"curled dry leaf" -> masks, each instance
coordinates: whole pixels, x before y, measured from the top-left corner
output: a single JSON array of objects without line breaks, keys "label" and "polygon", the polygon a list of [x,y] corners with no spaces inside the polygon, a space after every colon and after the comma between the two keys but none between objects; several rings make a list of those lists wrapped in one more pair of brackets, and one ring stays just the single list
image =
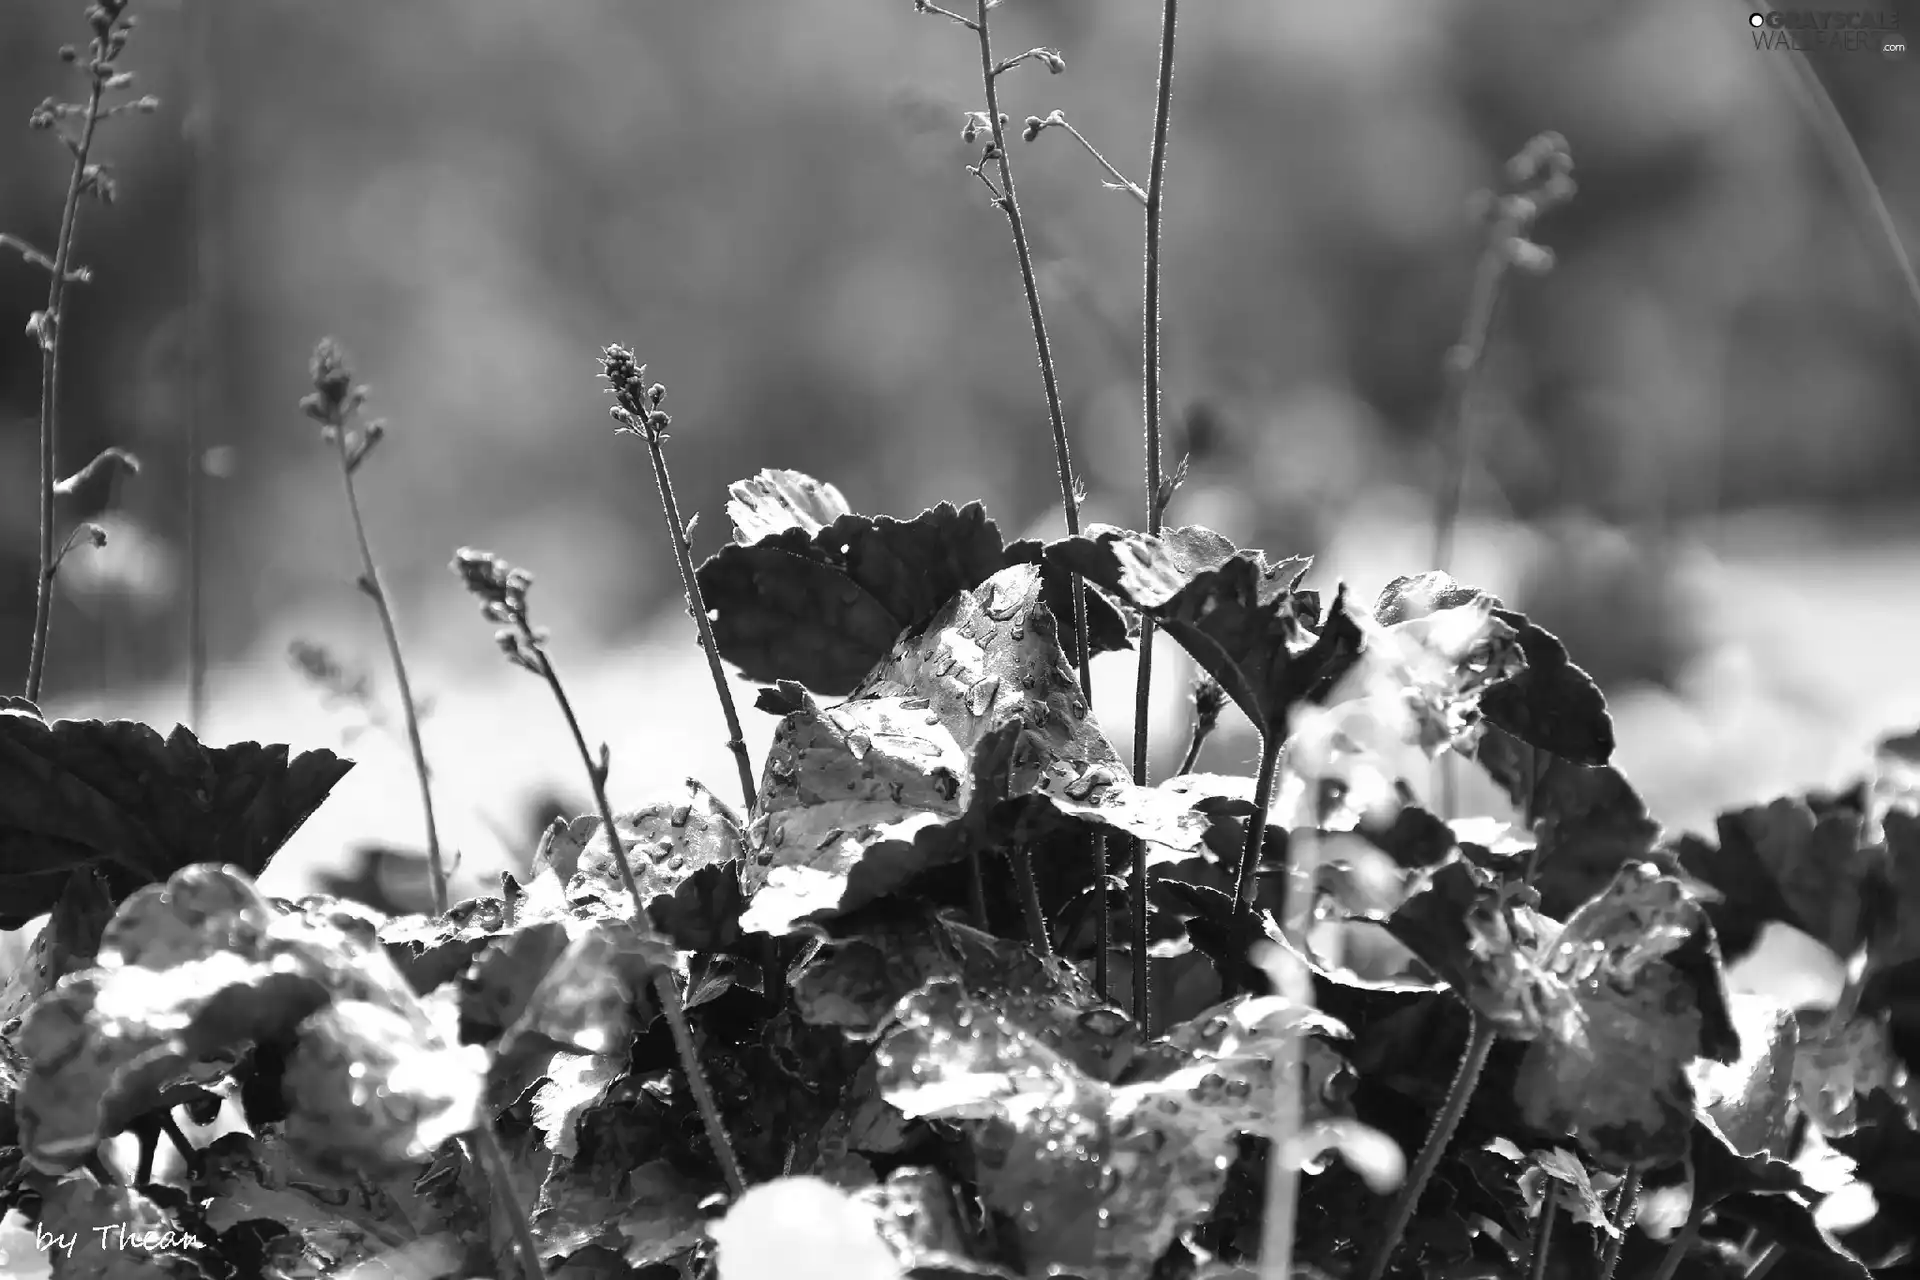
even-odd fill
[{"label": "curled dry leaf", "polygon": [[1089,821],[1175,849],[1194,850],[1203,842],[1208,821],[1177,793],[1132,785],[1125,766],[1092,719],[1058,641],[1058,624],[1042,598],[1041,575],[1033,566],[1012,566],[951,600],[921,631],[903,638],[846,703],[822,709],[798,686],[782,685],[774,696],[788,712],[775,735],[760,793],[753,843],[768,873],[741,925],[749,931],[786,932],[800,921],[846,911],[893,890],[927,867],[959,858],[1005,800],[1027,800],[1054,818]]},{"label": "curled dry leaf", "polygon": [[[795,681],[826,697],[850,693],[905,631],[919,628],[956,594],[974,588],[1012,564],[1037,561],[1038,544],[1004,545],[998,528],[978,502],[958,508],[944,502],[909,520],[852,514],[836,490],[795,472],[765,472],[735,485],[730,506],[739,539],[702,564],[696,574],[703,600],[714,613],[713,632],[720,654],[758,682]],[[1127,647],[1126,627],[1114,608],[1095,593],[1087,593],[1094,652]],[[1060,573],[1048,575],[1048,602],[1058,617],[1071,618],[1070,578]]]},{"label": "curled dry leaf", "polygon": [[353,765],[323,749],[289,757],[288,747],[247,742],[217,748],[204,746],[183,726],[164,738],[146,725],[128,721],[68,720],[46,722],[30,704],[16,701],[0,709],[0,929],[15,929],[54,908],[76,866],[94,866],[104,875],[109,895],[116,904],[142,885],[164,882],[175,870],[200,861],[230,864],[256,876]]},{"label": "curled dry leaf", "polygon": [[1275,997],[1245,997],[1208,1011],[1127,1056],[1116,1075],[1089,1074],[1056,1047],[1058,1033],[1030,1027],[949,979],[932,981],[902,1001],[877,1053],[882,1096],[908,1116],[961,1121],[972,1138],[983,1197],[1021,1226],[1029,1267],[1053,1266],[1097,1280],[1137,1275],[1143,1259],[1158,1258],[1179,1231],[1209,1213],[1225,1182],[1239,1133],[1269,1133],[1279,1090],[1287,1085],[1282,1043],[1306,1044],[1307,1123],[1325,1118],[1334,1085],[1346,1068],[1322,1041],[1290,1033],[1343,1034],[1337,1025]]},{"label": "curled dry leaf", "polygon": [[[134,1117],[197,1093],[197,1085],[222,1076],[249,1042],[282,1039],[331,1003],[352,1004],[354,1011],[301,1032],[318,1040],[337,1033],[338,1044],[309,1050],[314,1070],[334,1062],[361,1087],[387,1089],[395,1108],[410,1108],[410,1120],[388,1139],[412,1147],[443,1122],[456,1131],[472,1122],[461,1109],[476,1093],[484,1052],[453,1050],[450,1006],[440,1015],[422,1003],[382,950],[304,912],[277,910],[236,868],[199,865],[179,870],[164,886],[146,886],[125,901],[105,930],[95,968],[66,977],[27,1016],[14,1042],[27,1065],[17,1103],[23,1149],[31,1163],[53,1172],[76,1168],[103,1137],[119,1131]],[[401,1058],[434,1060],[444,1078],[399,1071]],[[389,1064],[399,1076],[380,1074]]]}]

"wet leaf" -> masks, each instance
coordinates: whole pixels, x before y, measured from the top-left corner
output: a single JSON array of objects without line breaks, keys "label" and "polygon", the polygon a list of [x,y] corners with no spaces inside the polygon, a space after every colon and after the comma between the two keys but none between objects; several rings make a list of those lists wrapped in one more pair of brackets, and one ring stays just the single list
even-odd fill
[{"label": "wet leaf", "polygon": [[1573,914],[1540,959],[1544,980],[1539,987],[1547,1023],[1522,1060],[1515,1088],[1526,1122],[1544,1132],[1573,1136],[1604,1168],[1653,1168],[1685,1156],[1695,1105],[1687,1065],[1697,1058],[1738,1059],[1740,1041],[1731,1021],[1716,946],[1704,913],[1680,882],[1645,863],[1623,868],[1611,887]]},{"label": "wet leaf", "polygon": [[1286,1086],[1282,1044],[1305,1043],[1307,1123],[1327,1117],[1326,1097],[1345,1067],[1321,1041],[1291,1033],[1339,1034],[1338,1026],[1274,997],[1244,997],[1211,1010],[1142,1047],[1113,1081],[1086,1073],[1034,1031],[951,980],[935,980],[902,1001],[877,1053],[882,1094],[908,1116],[961,1121],[972,1138],[983,1197],[1021,1226],[1029,1268],[1052,1265],[1093,1278],[1133,1276],[1141,1259],[1159,1257],[1181,1228],[1208,1214],[1224,1185],[1237,1134],[1270,1132],[1278,1090]]},{"label": "wet leaf", "polygon": [[1198,849],[1208,821],[1177,793],[1132,785],[1128,770],[1092,719],[1061,648],[1055,619],[1042,600],[1037,569],[1016,565],[952,599],[921,631],[900,641],[847,702],[822,709],[799,687],[781,687],[796,709],[781,722],[768,756],[753,834],[754,851],[769,870],[741,924],[745,930],[784,933],[800,921],[847,911],[899,887],[922,870],[961,857],[1007,799],[1029,801],[1029,817],[1092,822],[1172,848]]},{"label": "wet leaf", "polygon": [[[684,793],[614,817],[652,927],[684,949],[717,950],[732,944],[740,935],[738,919],[746,900],[741,880],[745,852],[739,816],[698,780],[688,779]],[[569,903],[593,900],[621,915],[631,914],[631,902],[606,835],[596,817],[577,819],[554,844],[566,855],[570,844],[581,841],[577,854],[557,861],[553,852],[533,866],[536,873],[549,864],[563,877]]]},{"label": "wet leaf", "polygon": [[[765,473],[736,485],[730,511],[749,520],[735,535],[752,539],[724,547],[696,571],[703,598],[715,615],[713,632],[721,654],[753,681],[795,681],[826,697],[850,693],[904,632],[919,628],[956,594],[977,587],[1002,569],[1037,557],[1037,549],[1020,543],[1010,550],[981,504],[940,504],[907,521],[841,512],[823,525],[826,512],[844,504],[836,490],[791,472]],[[1110,605],[1091,592],[1088,601],[1095,650],[1126,647],[1125,627]],[[1048,602],[1058,617],[1072,618],[1064,575],[1048,587]]]},{"label": "wet leaf", "polygon": [[1438,611],[1478,602],[1492,605],[1494,616],[1513,628],[1525,657],[1525,670],[1487,692],[1480,706],[1490,724],[1537,748],[1580,765],[1603,765],[1611,758],[1615,740],[1611,719],[1598,686],[1586,672],[1570,662],[1564,646],[1551,633],[1528,620],[1525,615],[1505,608],[1497,597],[1461,584],[1442,572],[1436,571],[1394,579],[1382,592],[1374,608],[1377,622],[1389,626]]},{"label": "wet leaf", "polygon": [[564,1257],[586,1247],[597,1246],[616,1252],[631,1266],[662,1264],[705,1238],[707,1226],[700,1204],[714,1190],[680,1174],[665,1159],[648,1159],[629,1169],[595,1171],[561,1160],[543,1184],[531,1219],[543,1258]]},{"label": "wet leaf", "polygon": [[[198,1085],[223,1076],[250,1042],[283,1040],[310,1016],[338,1001],[364,1005],[378,1013],[350,1015],[336,1028],[347,1041],[368,1021],[378,1021],[377,1036],[401,1037],[381,1053],[444,1053],[453,1028],[441,1026],[378,946],[336,927],[317,907],[288,912],[274,906],[235,868],[200,865],[177,871],[167,884],[144,887],[126,900],[104,931],[96,967],[68,976],[30,1011],[14,1041],[27,1065],[18,1100],[22,1145],[34,1165],[55,1172],[77,1167],[99,1141],[141,1114],[195,1095]],[[364,1080],[400,1095],[420,1089],[419,1120],[430,1127],[437,1113],[431,1103],[440,1082],[388,1079],[375,1074]]]},{"label": "wet leaf", "polygon": [[898,1265],[913,1277],[991,1277],[997,1280],[1013,1280],[1013,1272],[978,1259],[976,1249],[956,1211],[960,1191],[934,1169],[909,1166],[892,1172],[884,1182],[853,1192],[851,1197],[874,1212],[880,1235]]},{"label": "wet leaf", "polygon": [[280,1133],[271,1129],[263,1134],[229,1133],[202,1150],[207,1225],[224,1239],[248,1223],[270,1223],[293,1236],[299,1260],[323,1274],[340,1274],[353,1266],[389,1257],[395,1249],[432,1240],[452,1255],[480,1260],[474,1247],[483,1228],[483,1212],[454,1178],[423,1192],[416,1183],[425,1179],[429,1166],[423,1164],[387,1181],[334,1176],[303,1161]]},{"label": "wet leaf", "polygon": [[[1527,1166],[1518,1179],[1518,1188],[1527,1203],[1530,1215],[1537,1217],[1543,1206],[1549,1182],[1559,1188],[1558,1204],[1578,1223],[1594,1228],[1607,1237],[1618,1238],[1621,1234],[1608,1215],[1602,1197],[1604,1191],[1610,1191],[1618,1179],[1612,1175],[1591,1173],[1575,1153],[1557,1147],[1533,1151],[1527,1158]],[[1603,1185],[1596,1188],[1596,1175]]]},{"label": "wet leaf", "polygon": [[1744,1050],[1735,1062],[1723,1064],[1703,1059],[1695,1064],[1694,1077],[1700,1101],[1734,1149],[1744,1155],[1763,1153],[1788,1160],[1795,1113],[1793,1107],[1799,1034],[1794,1014],[1766,997],[1735,994],[1730,1005]]},{"label": "wet leaf", "polygon": [[1167,629],[1258,727],[1277,726],[1293,704],[1342,672],[1360,648],[1360,634],[1342,607],[1330,608],[1324,630],[1317,635],[1319,596],[1297,588],[1310,562],[1301,557],[1270,564],[1260,551],[1236,549],[1225,537],[1199,526],[1180,527],[1155,536],[1094,524],[1087,535],[1055,542],[1046,549],[1049,561],[1077,573]]},{"label": "wet leaf", "polygon": [[930,912],[887,921],[830,944],[793,984],[795,1002],[802,1017],[816,1025],[837,1027],[863,1038],[882,1030],[898,1002],[931,979],[955,979],[971,993],[991,993],[996,1005],[1036,1030],[1044,1029],[1052,1046],[1091,1073],[1111,1073],[1116,1033],[1081,1023],[1085,1014],[1098,1003],[1092,985],[1080,971],[1063,960],[1044,958],[1025,945],[1000,938]]},{"label": "wet leaf", "polygon": [[15,929],[54,908],[76,866],[94,866],[104,875],[111,900],[118,902],[142,885],[162,883],[178,868],[201,862],[227,863],[256,876],[353,765],[323,749],[289,757],[288,747],[247,742],[216,748],[204,746],[183,726],[164,738],[144,724],[126,721],[61,720],[48,723],[26,706],[0,708],[0,929]]}]

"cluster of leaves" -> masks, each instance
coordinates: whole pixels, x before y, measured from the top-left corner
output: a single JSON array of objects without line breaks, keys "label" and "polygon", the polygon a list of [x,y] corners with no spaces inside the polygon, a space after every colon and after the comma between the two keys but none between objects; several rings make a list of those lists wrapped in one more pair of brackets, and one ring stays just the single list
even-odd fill
[{"label": "cluster of leaves", "polygon": [[[1890,740],[1871,784],[1725,815],[1715,838],[1665,837],[1616,768],[1605,701],[1553,636],[1490,596],[1435,573],[1389,582],[1370,609],[1305,588],[1305,561],[1272,561],[1199,527],[1007,545],[977,504],[900,519],[856,515],[832,486],[794,472],[765,472],[734,487],[735,540],[697,571],[721,655],[766,685],[758,707],[781,718],[749,818],[699,784],[628,813],[555,822],[522,877],[438,915],[389,916],[335,898],[271,899],[253,879],[349,765],[324,752],[220,747],[123,723],[54,722],[18,701],[0,711],[0,883],[7,924],[50,912],[31,962],[8,983],[0,1071],[0,1169],[6,1203],[46,1231],[113,1220],[155,1231],[156,1248],[54,1252],[56,1276],[283,1277],[326,1275],[515,1276],[525,1229],[548,1274],[580,1278],[762,1275],[771,1245],[827,1230],[849,1276],[1223,1277],[1257,1258],[1264,1181],[1279,1160],[1300,1170],[1297,1266],[1324,1277],[1361,1274],[1400,1168],[1454,1092],[1465,1118],[1419,1168],[1411,1227],[1384,1260],[1391,1275],[1519,1276],[1556,1218],[1551,1274],[1716,1276],[1781,1255],[1805,1275],[1900,1275],[1910,1251],[1916,1141],[1905,1075],[1920,964],[1920,806],[1910,741]],[[1174,636],[1276,749],[1277,779],[1192,774],[1136,786],[1080,694],[1063,617],[1076,574],[1088,585],[1091,646],[1127,648],[1144,617]],[[1148,842],[1150,958],[1173,1015],[1163,1029],[1137,1026],[1095,982],[1092,926],[1092,830]],[[1835,1011],[1759,1010],[1727,995],[1723,947],[1743,953],[1769,922],[1800,928],[1855,963]],[[653,983],[671,973],[751,1191],[730,1206]],[[1443,820],[1419,805],[1410,766],[1454,751],[1508,788],[1520,819]],[[149,1179],[156,1136],[232,1103],[244,1123],[192,1153],[184,1186]],[[1818,1210],[1846,1182],[1871,1187],[1883,1212],[1837,1239]],[[149,1157],[124,1183],[97,1153],[129,1130]],[[1492,1042],[1482,1070],[1455,1070],[1469,1027]],[[1243,847],[1259,853],[1248,909],[1236,905]],[[1310,972],[1310,1005],[1268,975]],[[613,854],[631,862],[642,918]]]}]

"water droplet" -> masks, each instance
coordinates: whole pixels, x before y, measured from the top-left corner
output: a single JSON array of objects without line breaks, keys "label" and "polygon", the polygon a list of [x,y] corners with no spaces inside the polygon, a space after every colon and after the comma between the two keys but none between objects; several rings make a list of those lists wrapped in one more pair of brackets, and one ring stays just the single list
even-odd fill
[{"label": "water droplet", "polygon": [[999,688],[999,680],[994,677],[989,677],[970,687],[967,696],[967,706],[970,713],[976,716],[983,716],[991,709]]},{"label": "water droplet", "polygon": [[864,731],[856,730],[848,735],[846,740],[848,748],[856,760],[863,760],[871,749],[872,741],[871,736]]}]

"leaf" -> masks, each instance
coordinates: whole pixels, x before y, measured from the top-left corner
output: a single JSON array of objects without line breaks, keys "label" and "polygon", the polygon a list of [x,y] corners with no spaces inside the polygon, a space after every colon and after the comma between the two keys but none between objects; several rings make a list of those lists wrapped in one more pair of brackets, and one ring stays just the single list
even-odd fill
[{"label": "leaf", "polygon": [[1857,1277],[1863,1280],[1870,1274],[1865,1266],[1818,1224],[1808,1198],[1808,1189],[1792,1166],[1763,1155],[1741,1157],[1709,1117],[1701,1117],[1693,1127],[1689,1148],[1694,1197],[1698,1208],[1713,1207],[1719,1217],[1760,1229],[1793,1255],[1791,1275]]},{"label": "leaf", "polygon": [[1574,1137],[1605,1167],[1650,1169],[1685,1156],[1694,1110],[1694,1092],[1686,1068],[1697,1056],[1737,1060],[1740,1040],[1733,1027],[1712,930],[1698,904],[1679,882],[1645,863],[1623,868],[1611,887],[1574,913],[1541,958],[1540,995],[1548,1023],[1523,1056],[1515,1086],[1524,1119],[1538,1130]]},{"label": "leaf", "polygon": [[882,1096],[909,1116],[959,1121],[972,1138],[983,1198],[1020,1225],[1029,1270],[1052,1266],[1097,1280],[1135,1275],[1143,1259],[1159,1257],[1181,1229],[1209,1213],[1225,1182],[1238,1134],[1270,1132],[1278,1090],[1292,1086],[1281,1062],[1285,1044],[1305,1044],[1307,1124],[1326,1117],[1323,1099],[1345,1068],[1327,1046],[1298,1033],[1343,1034],[1337,1025],[1275,997],[1242,997],[1176,1026],[1138,1051],[1112,1081],[1083,1071],[1027,1025],[949,979],[939,979],[901,1001],[895,1025],[876,1050]]},{"label": "leaf", "polygon": [[1059,958],[1042,957],[1029,947],[929,913],[892,921],[829,944],[822,956],[800,973],[792,988],[800,1016],[816,1025],[837,1027],[863,1039],[879,1033],[891,1020],[898,1002],[931,980],[955,980],[972,993],[991,992],[996,1006],[1039,1034],[1080,1069],[1108,1079],[1123,1066],[1132,1049],[1131,1025],[1118,1010],[1100,1004],[1090,983],[1076,967]]},{"label": "leaf", "polygon": [[[944,502],[907,521],[842,512],[825,524],[821,519],[842,501],[835,490],[793,472],[767,473],[736,485],[730,511],[750,520],[735,536],[752,540],[728,545],[700,566],[696,575],[703,600],[714,615],[713,632],[720,653],[754,681],[793,680],[826,697],[849,693],[906,631],[917,629],[953,597],[1017,562],[979,502],[957,508]],[[1089,592],[1088,606],[1095,651],[1126,647],[1125,627],[1109,604]],[[1057,578],[1048,600],[1058,617],[1071,618],[1071,600],[1056,593],[1066,580]],[[1032,548],[1018,545],[1021,558],[1034,555]]]},{"label": "leaf", "polygon": [[1792,1091],[1800,1110],[1824,1137],[1848,1137],[1858,1128],[1862,1100],[1878,1091],[1898,1099],[1905,1079],[1905,1067],[1892,1048],[1886,1014],[1872,1016],[1860,1014],[1837,1021],[1830,1011],[1803,1010],[1794,1015],[1799,1029],[1791,1069]]},{"label": "leaf", "polygon": [[1732,1147],[1744,1156],[1763,1152],[1779,1159],[1791,1159],[1790,1145],[1795,1115],[1793,1104],[1799,1036],[1794,1014],[1763,996],[1735,995],[1730,1003],[1744,1051],[1734,1063],[1722,1064],[1704,1060],[1696,1064],[1694,1075],[1701,1102]]},{"label": "leaf", "polygon": [[[745,851],[739,816],[700,782],[688,778],[684,794],[613,817],[652,926],[681,949],[720,950],[740,937],[738,918],[746,902],[741,880]],[[560,861],[534,862],[535,874],[549,864],[562,875],[569,903],[594,900],[620,915],[631,915],[631,900],[598,817],[577,819],[555,843],[567,854],[567,846],[581,841],[577,854]]]},{"label": "leaf", "polygon": [[1875,850],[1863,843],[1863,819],[1857,812],[1835,811],[1817,815],[1803,797],[1781,797],[1764,806],[1754,806],[1722,813],[1716,818],[1717,846],[1689,835],[1675,845],[1680,867],[1721,893],[1722,901],[1709,906],[1717,927],[1727,933],[1730,950],[1745,951],[1766,923],[1777,920],[1807,934],[1844,958],[1853,955],[1864,941],[1862,886],[1879,861]]},{"label": "leaf", "polygon": [[209,749],[181,726],[165,739],[145,725],[127,721],[61,720],[49,724],[29,708],[0,708],[0,929],[14,929],[54,908],[74,868],[88,864],[100,869],[115,903],[143,885],[163,882],[180,867],[212,860],[258,874],[353,765],[326,750],[289,757],[287,746],[248,742]]},{"label": "leaf", "polygon": [[1040,574],[1032,566],[1014,566],[952,599],[920,632],[901,641],[848,701],[823,710],[798,686],[781,685],[781,695],[799,707],[779,725],[767,760],[752,837],[755,854],[769,869],[740,925],[744,930],[785,933],[802,921],[844,912],[899,888],[922,870],[963,857],[969,840],[981,838],[1001,801],[1027,800],[1029,818],[1092,822],[1177,849],[1198,849],[1208,821],[1177,793],[1132,785],[1128,770],[1092,719],[1058,642],[1058,626],[1041,597]]},{"label": "leaf", "polygon": [[1646,860],[1665,861],[1667,856],[1655,848],[1662,829],[1624,774],[1612,765],[1585,766],[1552,754],[1540,754],[1504,731],[1491,727],[1476,746],[1475,757],[1524,814],[1530,813],[1534,819],[1537,873],[1533,884],[1540,892],[1542,910],[1559,919],[1605,888],[1624,866]]},{"label": "leaf", "polygon": [[206,1213],[207,1226],[225,1239],[249,1223],[268,1223],[291,1234],[301,1261],[325,1274],[339,1274],[354,1266],[386,1257],[396,1248],[424,1241],[439,1241],[457,1256],[469,1253],[466,1242],[480,1231],[484,1212],[458,1190],[450,1199],[419,1190],[413,1175],[379,1182],[359,1177],[337,1177],[305,1163],[277,1129],[256,1135],[239,1132],[222,1135],[199,1153],[205,1194],[212,1198]]},{"label": "leaf", "polygon": [[1278,724],[1294,703],[1340,673],[1360,648],[1360,633],[1342,607],[1330,609],[1323,632],[1313,632],[1319,612],[1317,593],[1296,589],[1309,564],[1303,557],[1269,564],[1261,551],[1236,549],[1226,538],[1201,526],[1186,526],[1155,536],[1094,524],[1087,535],[1050,544],[1046,553],[1049,561],[1079,574],[1167,629],[1263,732]]},{"label": "leaf", "polygon": [[794,470],[764,469],[754,477],[734,482],[730,487],[731,499],[727,505],[728,515],[735,527],[734,541],[747,546],[793,527],[814,535],[853,511],[836,486]]},{"label": "leaf", "polygon": [[74,869],[46,924],[33,938],[28,952],[0,989],[0,1026],[20,1016],[66,974],[88,967],[96,954],[104,927],[117,906],[110,896],[105,879],[94,866],[81,866]]},{"label": "leaf", "polygon": [[1497,597],[1461,584],[1439,570],[1394,579],[1376,601],[1375,618],[1382,626],[1390,626],[1440,610],[1480,601],[1491,605],[1495,616],[1518,632],[1518,642],[1525,656],[1525,670],[1486,693],[1480,707],[1491,724],[1535,747],[1578,764],[1603,766],[1611,757],[1615,743],[1613,724],[1598,686],[1586,672],[1570,662],[1564,646],[1551,633],[1528,620],[1525,615],[1505,608]]},{"label": "leaf", "polygon": [[717,1267],[730,1280],[903,1280],[900,1263],[882,1236],[875,1209],[817,1177],[783,1177],[751,1187],[709,1231],[718,1245]]},{"label": "leaf", "polygon": [[1600,1190],[1595,1188],[1593,1176],[1575,1154],[1562,1148],[1534,1151],[1529,1158],[1529,1166],[1520,1176],[1517,1186],[1536,1216],[1544,1203],[1547,1182],[1558,1184],[1559,1191],[1558,1202],[1576,1222],[1593,1228],[1610,1238],[1619,1238],[1622,1233],[1607,1214]]},{"label": "leaf", "polygon": [[852,1192],[852,1199],[866,1206],[874,1215],[881,1237],[898,1265],[914,1277],[991,1277],[995,1280],[1014,1280],[1015,1273],[979,1259],[974,1244],[955,1210],[960,1192],[938,1171],[923,1167],[908,1167],[893,1171],[884,1182]]},{"label": "leaf", "polygon": [[[379,946],[341,930],[315,907],[289,912],[273,907],[241,872],[202,864],[181,869],[163,886],[147,886],[130,896],[105,928],[96,967],[67,977],[29,1012],[14,1042],[27,1064],[17,1100],[22,1146],[33,1165],[53,1172],[76,1168],[103,1137],[118,1132],[136,1116],[185,1099],[229,1069],[249,1042],[281,1040],[330,1004],[357,1006],[310,1030],[331,1045],[306,1044],[308,1064],[322,1077],[337,1066],[347,1093],[384,1087],[393,1106],[413,1105],[411,1119],[397,1127],[395,1141],[407,1141],[416,1127],[429,1130],[458,1103],[445,1093],[467,1080],[476,1090],[484,1050],[452,1050],[451,1005],[442,1016],[422,1004]],[[417,1070],[426,1061],[438,1062],[443,1079]],[[385,1079],[372,1067],[380,1063],[394,1068]]]}]

